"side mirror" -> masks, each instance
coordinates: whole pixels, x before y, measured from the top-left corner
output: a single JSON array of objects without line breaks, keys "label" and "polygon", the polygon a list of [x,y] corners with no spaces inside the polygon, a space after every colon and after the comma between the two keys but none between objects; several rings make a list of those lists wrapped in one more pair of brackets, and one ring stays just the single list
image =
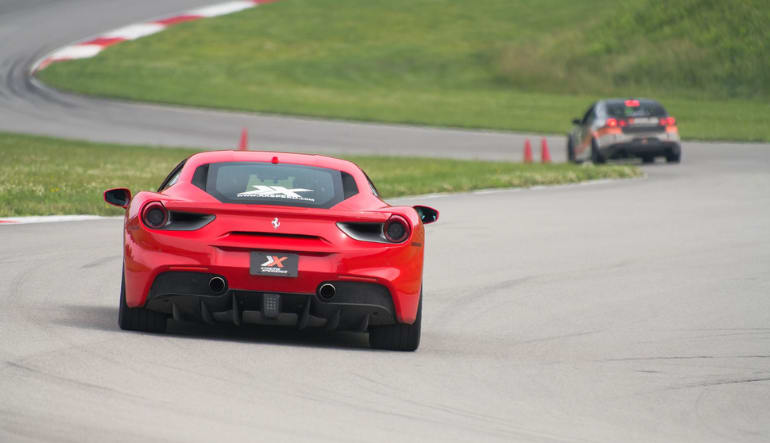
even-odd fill
[{"label": "side mirror", "polygon": [[572,118],[572,123],[576,125],[580,125],[581,124],[581,120],[578,118],[574,118],[573,120]]},{"label": "side mirror", "polygon": [[423,224],[427,224],[432,223],[438,220],[439,215],[439,211],[433,208],[425,206],[418,206],[420,205],[412,207],[415,209]]},{"label": "side mirror", "polygon": [[112,188],[114,189],[109,189],[104,192],[104,200],[108,203],[115,206],[123,208],[127,208],[131,200],[132,196],[130,190],[126,188]]}]

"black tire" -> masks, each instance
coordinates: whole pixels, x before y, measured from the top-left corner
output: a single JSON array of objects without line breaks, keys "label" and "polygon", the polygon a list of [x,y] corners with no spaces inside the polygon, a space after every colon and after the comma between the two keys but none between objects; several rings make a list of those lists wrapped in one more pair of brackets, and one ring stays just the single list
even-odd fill
[{"label": "black tire", "polygon": [[643,163],[646,164],[650,164],[655,162],[655,157],[651,155],[645,155],[641,157]]},{"label": "black tire", "polygon": [[129,308],[126,303],[125,298],[125,275],[123,275],[121,286],[120,302],[118,320],[119,327],[124,330],[129,330],[161,333],[166,331],[167,315],[162,313],[152,311],[142,308]]},{"label": "black tire", "polygon": [[595,139],[592,139],[591,144],[591,159],[594,164],[602,164],[606,163],[606,159],[605,158],[600,152]]},{"label": "black tire", "polygon": [[421,327],[422,295],[421,291],[416,319],[412,325],[398,323],[393,325],[383,326],[371,327],[369,331],[369,343],[372,348],[399,351],[414,351],[418,348],[420,343]]},{"label": "black tire", "polygon": [[666,157],[666,161],[669,163],[680,163],[681,159],[681,154],[667,154]]},{"label": "black tire", "polygon": [[680,163],[681,159],[681,147],[677,144],[671,153],[666,154],[666,161],[669,163]]},{"label": "black tire", "polygon": [[577,163],[574,148],[574,144],[571,136],[567,134],[567,156],[568,162],[575,163]]}]

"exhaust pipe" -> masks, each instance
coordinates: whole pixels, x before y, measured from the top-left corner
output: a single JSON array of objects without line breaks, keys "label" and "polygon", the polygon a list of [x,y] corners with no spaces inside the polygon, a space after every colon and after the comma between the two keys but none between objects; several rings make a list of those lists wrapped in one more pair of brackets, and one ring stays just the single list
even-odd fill
[{"label": "exhaust pipe", "polygon": [[333,298],[336,294],[336,290],[335,286],[329,283],[324,283],[319,287],[318,292],[319,296],[325,300],[329,300]]},{"label": "exhaust pipe", "polygon": [[209,282],[209,286],[212,292],[216,294],[223,293],[227,286],[225,281],[222,277],[216,276],[211,278]]}]

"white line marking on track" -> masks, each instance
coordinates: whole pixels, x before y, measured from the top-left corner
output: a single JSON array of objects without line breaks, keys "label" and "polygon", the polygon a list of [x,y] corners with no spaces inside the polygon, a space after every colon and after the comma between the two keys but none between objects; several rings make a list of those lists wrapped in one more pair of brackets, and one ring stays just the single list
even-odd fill
[{"label": "white line marking on track", "polygon": [[64,59],[77,59],[93,57],[103,49],[103,46],[99,45],[74,45],[59,49],[50,55],[51,59],[59,60]]},{"label": "white line marking on track", "polygon": [[165,29],[166,26],[156,23],[139,23],[126,26],[103,34],[102,37],[107,38],[123,38],[129,40],[133,40],[159,32]]},{"label": "white line marking on track", "polygon": [[620,182],[630,182],[638,180],[643,180],[647,178],[647,174],[643,174],[642,176],[634,178],[614,179],[600,179],[581,182],[558,185],[539,185],[528,187],[506,188],[496,188],[482,189],[474,191],[453,193],[435,193],[419,195],[406,196],[402,196],[386,200],[393,205],[401,200],[409,200],[418,199],[425,200],[466,195],[485,195],[505,193],[516,193],[520,192],[565,189],[597,185],[602,185]]},{"label": "white line marking on track", "polygon": [[41,216],[19,217],[12,217],[0,218],[0,226],[39,223],[66,222],[108,219],[122,219],[122,216],[110,217],[91,215],[59,215],[55,216]]},{"label": "white line marking on track", "polygon": [[254,2],[250,1],[234,1],[226,3],[209,6],[196,9],[187,12],[187,14],[194,15],[199,15],[205,17],[215,17],[245,10],[256,6]]}]

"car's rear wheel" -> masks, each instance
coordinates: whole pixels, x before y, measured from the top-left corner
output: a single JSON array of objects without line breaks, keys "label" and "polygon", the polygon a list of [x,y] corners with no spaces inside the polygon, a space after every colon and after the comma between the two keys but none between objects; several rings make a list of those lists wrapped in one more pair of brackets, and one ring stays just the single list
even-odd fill
[{"label": "car's rear wheel", "polygon": [[416,319],[412,325],[398,323],[393,325],[383,326],[371,327],[369,331],[369,343],[372,348],[402,351],[414,351],[418,348],[420,343],[421,327],[422,295],[421,291]]},{"label": "car's rear wheel", "polygon": [[591,159],[594,164],[604,164],[606,161],[605,157],[600,152],[597,144],[596,139],[592,139],[591,146]]},{"label": "car's rear wheel", "polygon": [[682,152],[680,151],[676,151],[678,152],[673,152],[669,154],[666,154],[666,161],[669,163],[679,163],[682,159]]},{"label": "car's rear wheel", "polygon": [[167,315],[162,313],[152,311],[142,308],[131,308],[127,306],[125,296],[125,275],[123,275],[121,286],[120,302],[118,320],[119,327],[124,330],[131,330],[149,332],[166,332]]},{"label": "car's rear wheel", "polygon": [[576,158],[575,154],[574,145],[571,135],[567,135],[567,156],[568,162],[575,163],[576,163]]}]

